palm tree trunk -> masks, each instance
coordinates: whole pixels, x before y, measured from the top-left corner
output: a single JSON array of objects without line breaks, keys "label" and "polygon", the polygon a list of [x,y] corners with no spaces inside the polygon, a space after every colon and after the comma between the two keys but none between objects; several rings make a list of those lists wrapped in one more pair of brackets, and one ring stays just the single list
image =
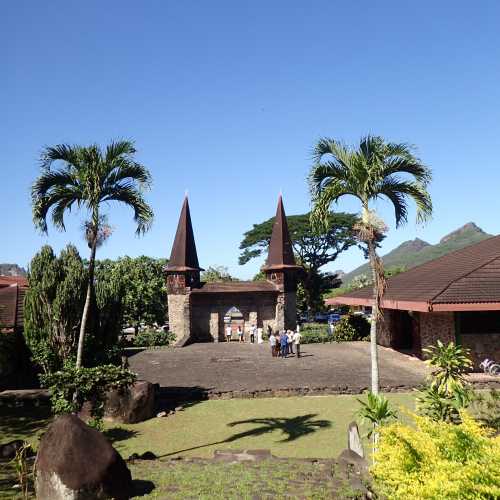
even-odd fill
[{"label": "palm tree trunk", "polygon": [[374,240],[368,242],[368,250],[373,282],[373,298],[372,313],[370,333],[371,376],[371,393],[378,395],[379,393],[379,368],[378,357],[377,334],[377,329],[382,313],[380,306],[381,299],[380,262],[375,249]]},{"label": "palm tree trunk", "polygon": [[80,368],[82,365],[83,348],[84,344],[85,332],[91,301],[93,285],[94,275],[95,259],[97,244],[97,230],[91,242],[91,252],[88,271],[88,281],[86,297],[84,308],[83,310],[79,336],[76,365],[76,368]]}]

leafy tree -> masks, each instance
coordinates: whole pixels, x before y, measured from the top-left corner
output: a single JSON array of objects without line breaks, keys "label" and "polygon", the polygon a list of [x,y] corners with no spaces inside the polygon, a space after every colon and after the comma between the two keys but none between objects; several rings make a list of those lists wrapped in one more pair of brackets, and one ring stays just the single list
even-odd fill
[{"label": "leafy tree", "polygon": [[[90,251],[86,297],[81,319],[77,355],[77,367],[81,367],[85,334],[92,296],[96,250],[102,236],[102,205],[107,202],[118,201],[134,209],[134,219],[137,224],[136,234],[141,234],[148,230],[152,223],[153,211],[144,200],[142,191],[151,184],[150,172],[133,158],[136,151],[133,143],[129,141],[117,141],[109,144],[104,152],[98,145],[84,146],[63,144],[45,148],[40,157],[42,173],[33,184],[31,192],[34,224],[43,232],[47,232],[47,218],[50,212],[53,225],[60,230],[65,230],[64,215],[75,206],[85,209],[90,218],[86,225],[87,239],[89,243]],[[53,166],[59,162],[63,164],[58,169]]]},{"label": "leafy tree", "polygon": [[[322,308],[322,293],[341,284],[334,274],[320,272],[320,268],[336,259],[340,253],[356,243],[353,231],[353,227],[357,219],[354,215],[343,213],[330,213],[324,230],[314,232],[311,226],[310,214],[288,216],[287,221],[294,251],[298,260],[303,267],[305,271],[300,278],[302,285],[299,289],[299,308],[315,310]],[[255,224],[252,229],[246,232],[240,246],[241,253],[239,259],[239,264],[243,265],[253,258],[258,257],[267,252],[275,219],[274,217],[259,224]]]},{"label": "leafy tree", "polygon": [[[69,244],[57,257],[50,246],[44,246],[33,258],[30,264],[28,276],[29,287],[26,292],[24,316],[24,334],[34,359],[41,367],[44,373],[51,373],[74,361],[76,356],[78,339],[78,332],[81,320],[81,312],[85,299],[87,284],[87,264],[81,258],[76,248]],[[121,329],[123,312],[122,299],[125,282],[119,274],[109,272],[109,267],[97,262],[95,277],[95,292],[92,296],[89,319],[89,333],[86,337],[86,361],[90,366],[112,360],[110,349],[117,343],[118,335]]]},{"label": "leafy tree", "polygon": [[201,281],[206,282],[227,282],[238,281],[238,279],[232,276],[229,272],[227,267],[223,266],[211,266],[201,273]]},{"label": "leafy tree", "polygon": [[385,289],[385,281],[383,263],[377,253],[376,243],[387,230],[387,226],[370,207],[373,202],[379,198],[386,198],[392,203],[395,213],[396,228],[406,222],[408,213],[408,200],[412,198],[417,208],[417,222],[422,222],[432,215],[432,203],[427,188],[431,178],[431,171],[414,155],[409,145],[387,142],[379,136],[368,136],[361,139],[359,147],[349,147],[334,139],[324,137],[315,145],[313,154],[314,162],[310,175],[310,184],[313,207],[311,218],[314,227],[326,229],[329,225],[331,205],[346,195],[357,197],[361,205],[361,220],[355,226],[358,241],[366,246],[372,272],[373,286],[373,308],[371,338],[372,392],[379,394],[379,378],[377,344],[377,325],[384,317],[380,306]]},{"label": "leafy tree", "polygon": [[165,324],[167,313],[167,299],[165,278],[163,269],[167,261],[163,259],[156,259],[145,256],[134,258],[126,257],[118,259],[112,266],[111,275],[121,276],[125,281],[123,300],[123,320],[125,325],[134,326],[137,332],[140,324],[152,325],[156,323],[160,325]]},{"label": "leafy tree", "polygon": [[50,246],[46,245],[34,256],[29,266],[28,279],[29,287],[26,292],[24,314],[24,331],[27,343],[31,350],[36,361],[46,373],[58,369],[75,353],[77,344],[77,333],[81,319],[81,311],[84,303],[87,278],[87,270],[76,248],[72,245],[68,245],[57,258]]}]

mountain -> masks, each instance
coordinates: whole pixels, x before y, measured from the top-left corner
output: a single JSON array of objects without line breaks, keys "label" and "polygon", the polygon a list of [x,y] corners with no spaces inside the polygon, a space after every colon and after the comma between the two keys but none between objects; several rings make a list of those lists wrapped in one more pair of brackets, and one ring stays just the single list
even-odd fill
[{"label": "mountain", "polygon": [[[451,252],[493,236],[485,232],[474,223],[470,222],[453,231],[442,238],[438,244],[432,245],[418,238],[403,243],[389,253],[382,257],[386,269],[397,267],[402,267],[411,268],[429,261]],[[350,283],[352,279],[361,274],[370,274],[369,266],[367,263],[344,275],[343,281],[344,285]]]},{"label": "mountain", "polygon": [[25,277],[26,275],[26,270],[16,264],[13,264],[4,263],[0,264],[0,275],[7,276],[21,276]]}]

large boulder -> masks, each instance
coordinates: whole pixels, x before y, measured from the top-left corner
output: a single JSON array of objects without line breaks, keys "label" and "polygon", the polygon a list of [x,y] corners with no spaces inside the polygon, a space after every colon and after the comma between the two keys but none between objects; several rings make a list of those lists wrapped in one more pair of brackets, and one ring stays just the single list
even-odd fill
[{"label": "large boulder", "polygon": [[74,500],[107,499],[111,498],[119,500],[129,499],[132,495],[133,489],[131,474],[124,461],[118,453],[101,433],[89,427],[75,415],[65,415],[57,418],[50,426],[42,438],[39,447],[35,465],[36,475],[35,485],[37,500]]},{"label": "large boulder", "polygon": [[120,423],[137,423],[152,418],[155,414],[155,389],[152,383],[145,381],[136,381],[133,385],[124,390],[113,390],[108,392],[105,405],[105,419]]}]

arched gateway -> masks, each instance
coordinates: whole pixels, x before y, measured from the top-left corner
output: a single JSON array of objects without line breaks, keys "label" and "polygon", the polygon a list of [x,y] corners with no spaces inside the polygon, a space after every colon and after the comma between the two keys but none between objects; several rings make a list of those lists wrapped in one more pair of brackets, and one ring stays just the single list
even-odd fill
[{"label": "arched gateway", "polygon": [[182,346],[195,342],[211,341],[216,342],[224,340],[224,318],[230,308],[235,308],[242,314],[245,338],[249,338],[249,331],[252,326],[263,327],[265,332],[270,326],[273,331],[296,328],[296,276],[300,266],[296,266],[281,195],[280,195],[266,263],[263,269],[266,275],[266,280],[260,281],[220,282],[204,283],[200,281],[200,273],[203,269],[199,265],[187,196],[184,201],[169,262],[166,268],[169,318],[170,329],[176,336],[175,346]]}]

